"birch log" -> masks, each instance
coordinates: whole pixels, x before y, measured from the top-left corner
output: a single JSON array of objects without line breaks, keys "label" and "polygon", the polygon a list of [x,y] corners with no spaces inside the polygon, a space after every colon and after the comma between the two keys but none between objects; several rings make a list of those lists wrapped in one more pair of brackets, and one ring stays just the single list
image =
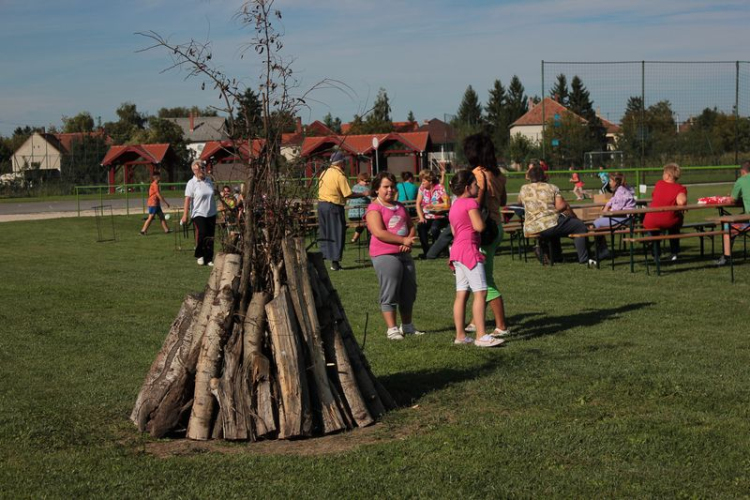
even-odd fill
[{"label": "birch log", "polygon": [[277,296],[265,306],[271,334],[270,336],[273,353],[273,360],[276,366],[280,394],[279,409],[279,429],[278,438],[285,439],[310,435],[312,431],[312,423],[306,375],[302,356],[296,317],[293,308],[290,304],[288,291],[286,287],[282,286]]},{"label": "birch log", "polygon": [[210,380],[217,377],[220,365],[222,348],[226,337],[226,331],[231,321],[235,298],[235,288],[239,282],[240,256],[236,254],[225,254],[219,286],[219,292],[212,308],[207,327],[202,339],[200,355],[198,361],[195,382],[195,390],[192,409],[187,431],[187,437],[196,440],[205,440],[210,438],[212,429],[211,422],[215,406],[215,400],[210,390]]}]

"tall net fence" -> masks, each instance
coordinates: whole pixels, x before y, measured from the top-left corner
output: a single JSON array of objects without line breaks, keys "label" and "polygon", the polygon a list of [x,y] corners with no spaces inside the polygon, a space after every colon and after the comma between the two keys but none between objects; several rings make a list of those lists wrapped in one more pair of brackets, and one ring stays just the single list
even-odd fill
[{"label": "tall net fence", "polygon": [[[566,128],[564,121],[545,112],[541,143],[542,154],[556,163],[584,165],[593,158],[607,158],[608,155],[585,155],[597,151],[619,151],[626,167],[657,167],[671,161],[687,166],[732,166],[750,156],[750,62],[742,61],[716,62],[669,62],[647,61],[612,62],[554,62],[542,61],[542,87],[544,97],[560,101],[561,75],[565,77],[569,89],[568,100],[574,99],[574,78],[582,85],[606,135],[606,141],[591,139],[595,132],[579,138],[581,125]],[[572,102],[561,102],[569,109],[576,109]]]}]

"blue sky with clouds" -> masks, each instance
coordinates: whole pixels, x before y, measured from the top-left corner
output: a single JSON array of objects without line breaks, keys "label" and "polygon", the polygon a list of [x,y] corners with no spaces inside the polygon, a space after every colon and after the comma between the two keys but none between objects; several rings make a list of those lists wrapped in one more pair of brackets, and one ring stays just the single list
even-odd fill
[{"label": "blue sky with clouds", "polygon": [[[750,9],[747,0],[640,0],[618,1],[580,0],[399,0],[277,0],[275,6],[283,12],[284,54],[295,59],[293,66],[302,90],[325,78],[338,79],[354,89],[351,95],[332,90],[318,92],[303,121],[319,119],[329,112],[345,121],[370,106],[380,86],[388,91],[395,119],[404,120],[411,109],[419,120],[455,113],[466,86],[473,85],[483,101],[496,78],[506,84],[517,73],[530,95],[541,94],[541,60],[552,61],[720,61],[749,60]],[[129,2],[74,0],[0,0],[0,134],[8,136],[17,125],[61,126],[61,117],[87,111],[105,121],[113,120],[119,103],[131,101],[143,112],[155,113],[160,107],[219,105],[214,92],[200,90],[200,80],[185,78],[185,73],[160,71],[170,64],[169,54],[158,50],[138,52],[150,43],[134,33],[153,30],[176,41],[211,38],[214,48],[214,60],[229,74],[255,86],[258,68],[250,56],[240,60],[241,45],[251,35],[231,19],[241,2],[225,0],[133,0]],[[581,73],[595,100],[615,114],[619,113],[608,101],[622,101],[621,93],[638,94],[640,81],[630,66],[612,67],[592,73],[593,67],[552,66],[547,69],[546,88],[550,88],[556,72]],[[709,95],[694,106],[720,105],[733,94],[732,66],[685,68],[660,67],[662,87],[669,87],[672,79],[703,81],[717,96]],[[691,91],[680,88],[673,100],[700,101]]]}]

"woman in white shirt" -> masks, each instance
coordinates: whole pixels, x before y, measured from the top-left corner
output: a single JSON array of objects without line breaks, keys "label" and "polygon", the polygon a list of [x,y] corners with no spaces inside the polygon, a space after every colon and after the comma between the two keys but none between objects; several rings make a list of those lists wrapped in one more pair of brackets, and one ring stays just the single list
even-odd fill
[{"label": "woman in white shirt", "polygon": [[217,208],[214,196],[214,185],[210,178],[206,177],[205,168],[200,160],[196,160],[191,166],[194,176],[187,184],[185,192],[185,198],[181,223],[187,223],[187,216],[189,212],[195,229],[196,245],[194,256],[196,257],[198,265],[204,265],[213,266],[213,253]]}]

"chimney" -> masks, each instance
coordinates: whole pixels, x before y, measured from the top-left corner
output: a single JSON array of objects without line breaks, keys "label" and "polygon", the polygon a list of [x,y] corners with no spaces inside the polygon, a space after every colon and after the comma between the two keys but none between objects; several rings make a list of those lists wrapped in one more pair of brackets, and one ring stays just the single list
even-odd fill
[{"label": "chimney", "polygon": [[191,133],[194,132],[194,116],[192,110],[189,115],[190,122],[189,124]]},{"label": "chimney", "polygon": [[534,108],[535,106],[535,105],[534,101],[532,97],[529,97],[528,100],[528,109],[530,110]]},{"label": "chimney", "polygon": [[303,130],[302,126],[302,122],[301,117],[296,117],[296,126],[295,131],[297,134],[301,134]]},{"label": "chimney", "polygon": [[601,107],[597,106],[596,111],[596,116],[600,118],[601,116],[600,108]]}]

